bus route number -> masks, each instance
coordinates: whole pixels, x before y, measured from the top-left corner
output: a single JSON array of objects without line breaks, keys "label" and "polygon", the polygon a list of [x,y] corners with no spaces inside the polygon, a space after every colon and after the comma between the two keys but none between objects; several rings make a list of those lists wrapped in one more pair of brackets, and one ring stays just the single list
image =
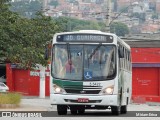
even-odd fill
[{"label": "bus route number", "polygon": [[90,82],[90,86],[101,86],[101,83],[94,82]]}]

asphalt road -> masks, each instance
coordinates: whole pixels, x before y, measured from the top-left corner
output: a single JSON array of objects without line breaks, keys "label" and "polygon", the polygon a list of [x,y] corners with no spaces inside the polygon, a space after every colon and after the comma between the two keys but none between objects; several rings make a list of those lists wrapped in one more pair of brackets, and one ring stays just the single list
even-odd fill
[{"label": "asphalt road", "polygon": [[[126,114],[122,114],[118,116],[114,116],[112,115],[110,110],[86,110],[85,114],[83,115],[71,115],[69,110],[67,113],[69,113],[68,114],[64,116],[59,116],[56,111],[56,106],[52,106],[51,107],[49,98],[42,99],[36,98],[26,98],[22,99],[20,107],[15,109],[11,108],[13,109],[6,108],[4,109],[0,109],[0,111],[20,111],[18,112],[27,111],[27,112],[34,111],[46,111],[47,115],[51,116],[51,117],[33,118],[32,116],[32,119],[40,119],[59,120],[96,120],[100,120],[98,119],[105,120],[126,120],[147,120],[159,120],[160,118],[158,117],[156,117],[156,115],[157,113],[159,117],[160,116],[160,104],[156,104],[152,103],[148,105],[149,104],[132,104],[128,105],[128,113]],[[8,119],[14,120],[13,119],[17,120],[22,119],[21,117],[15,118],[4,118],[3,116],[3,120],[5,119],[9,120]],[[0,116],[0,120],[2,119]]]}]

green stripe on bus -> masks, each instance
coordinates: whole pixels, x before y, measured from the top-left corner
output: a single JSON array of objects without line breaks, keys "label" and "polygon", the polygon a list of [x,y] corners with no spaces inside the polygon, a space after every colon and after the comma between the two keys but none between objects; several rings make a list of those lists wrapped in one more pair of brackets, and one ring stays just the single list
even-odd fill
[{"label": "green stripe on bus", "polygon": [[83,89],[83,82],[78,81],[64,80],[59,80],[53,79],[53,83],[61,87],[62,88],[67,87],[72,88]]}]

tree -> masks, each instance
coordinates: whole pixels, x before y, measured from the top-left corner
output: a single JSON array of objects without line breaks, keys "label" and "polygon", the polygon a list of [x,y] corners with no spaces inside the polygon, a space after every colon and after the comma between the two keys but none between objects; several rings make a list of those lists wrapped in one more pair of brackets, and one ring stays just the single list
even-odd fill
[{"label": "tree", "polygon": [[6,3],[12,0],[0,0],[0,5],[4,5],[4,3]]},{"label": "tree", "polygon": [[51,22],[51,18],[43,16],[44,15],[40,15],[34,19],[28,20],[30,19],[22,18],[18,20],[17,20],[15,24],[10,27],[13,29],[14,29],[14,31],[10,31],[10,36],[13,35],[12,38],[9,38],[13,41],[12,45],[6,54],[7,59],[8,59],[12,62],[14,62],[21,63],[22,67],[30,68],[36,64],[38,63],[41,64],[45,65],[47,61],[44,58],[46,42],[51,40],[54,33],[58,31],[58,28],[52,20]]},{"label": "tree", "polygon": [[67,31],[68,27],[68,21],[69,21],[67,17],[61,17],[57,18],[54,18],[54,21],[57,22],[55,23],[59,25],[59,27],[62,31],[63,32]]},{"label": "tree", "polygon": [[115,22],[111,24],[110,29],[111,32],[117,34],[119,36],[124,36],[129,33],[129,30],[127,25],[123,23],[119,22]]},{"label": "tree", "polygon": [[2,4],[0,8],[0,24],[1,22],[0,29],[0,36],[1,34],[0,41],[0,55],[1,61],[7,61],[13,63],[19,63],[22,68],[30,69],[36,65],[37,64],[47,65],[47,60],[44,59],[44,55],[46,46],[46,43],[51,40],[53,35],[57,32],[61,31],[58,24],[49,17],[47,17],[39,13],[35,18],[29,19],[21,17],[17,14],[13,12],[11,12],[6,4]]},{"label": "tree", "polygon": [[0,3],[0,24],[1,22],[0,27],[0,36],[1,34],[0,41],[0,60],[3,60],[7,57],[5,56],[8,49],[6,48],[9,48],[9,44],[7,42],[11,43],[10,42],[10,36],[8,32],[9,31],[13,28],[10,28],[11,25],[15,23],[16,19],[18,19],[18,15],[9,11],[8,6],[9,8],[9,4],[5,4],[8,3],[9,0],[2,0]]},{"label": "tree", "polygon": [[60,23],[61,29],[63,29],[65,31],[70,31],[83,30],[81,29],[86,30],[104,30],[105,26],[105,24],[101,22],[89,21],[85,20],[81,20],[73,18],[65,17],[61,17],[54,19],[56,20],[59,25]]}]

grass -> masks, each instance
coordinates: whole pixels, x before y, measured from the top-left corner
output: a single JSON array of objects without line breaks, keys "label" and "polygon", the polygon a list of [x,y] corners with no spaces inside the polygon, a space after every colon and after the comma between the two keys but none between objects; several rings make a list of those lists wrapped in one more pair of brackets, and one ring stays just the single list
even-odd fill
[{"label": "grass", "polygon": [[9,93],[0,93],[0,105],[6,104],[10,104],[19,105],[21,101],[21,94],[17,93],[13,93],[7,92]]}]

